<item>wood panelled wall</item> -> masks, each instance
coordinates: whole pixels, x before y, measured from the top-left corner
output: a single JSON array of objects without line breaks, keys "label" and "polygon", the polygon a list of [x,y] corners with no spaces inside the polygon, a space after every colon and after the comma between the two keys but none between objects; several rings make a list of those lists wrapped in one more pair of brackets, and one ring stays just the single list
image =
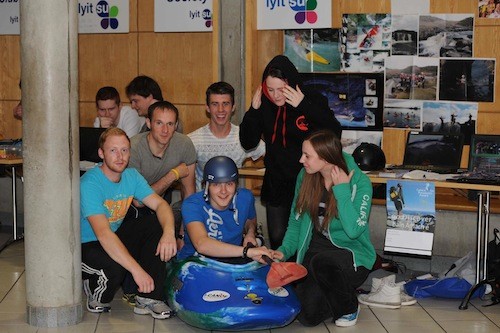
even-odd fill
[{"label": "wood panelled wall", "polygon": [[[97,89],[105,85],[115,86],[121,93],[123,101],[128,102],[124,89],[128,82],[138,74],[150,75],[159,82],[165,98],[178,106],[186,134],[207,122],[204,110],[204,93],[207,86],[218,79],[218,31],[215,23],[213,33],[153,33],[154,0],[130,0],[130,34],[79,34],[79,77],[80,119],[81,125],[90,127],[95,116],[94,100]],[[21,95],[18,86],[20,75],[20,57],[19,36],[0,36],[0,137],[15,138],[22,136],[21,121],[12,118],[12,109],[17,103]],[[246,26],[246,88],[245,97],[246,105],[250,105],[253,92],[260,82],[263,69],[272,57],[283,52],[283,30],[257,31],[256,26],[256,0],[245,1],[247,19]],[[476,14],[474,38],[474,57],[498,58],[500,54],[500,19],[478,19]],[[342,13],[380,13],[391,12],[390,0],[332,0],[333,28],[340,28]],[[500,65],[496,65],[495,103],[479,103],[478,133],[500,134],[500,82]],[[388,163],[401,163],[406,132],[402,130],[386,129],[384,133],[383,147]],[[431,0],[431,13],[477,13],[477,0]],[[214,22],[217,23],[218,0],[214,0]],[[467,150],[465,151],[462,166],[466,165]]]},{"label": "wood panelled wall", "polygon": [[[500,19],[477,19],[478,0],[430,0],[430,13],[475,13],[474,50],[474,57],[481,58],[497,58],[495,94],[495,103],[479,103],[479,111],[477,123],[477,133],[486,134],[500,134],[500,66],[499,62],[500,48]],[[260,83],[263,69],[272,57],[283,52],[283,30],[256,31],[256,0],[247,1],[246,10],[248,19],[246,26],[247,49],[246,56],[248,65],[246,83],[247,88],[246,95],[246,104],[250,105],[253,92]],[[333,19],[332,28],[341,28],[341,14],[348,13],[391,13],[391,0],[332,0],[332,15]],[[403,130],[385,129],[383,135],[383,149],[386,155],[388,163],[401,164],[402,162],[405,142],[407,131]],[[462,161],[462,168],[467,166],[468,147],[465,146]]]},{"label": "wood panelled wall", "polygon": [[[205,124],[208,120],[205,111],[205,89],[217,79],[218,67],[217,51],[218,39],[217,23],[212,33],[154,33],[154,0],[130,0],[130,32],[126,34],[79,34],[79,102],[81,126],[92,126],[96,114],[95,103],[95,94],[100,87],[108,85],[116,87],[120,93],[123,102],[128,103],[128,99],[125,93],[125,86],[137,75],[147,75],[153,77],[161,86],[164,98],[175,104],[179,109],[184,132],[187,133]],[[20,36],[0,36],[0,138],[18,138],[22,136],[22,121],[13,118],[12,110],[22,96],[18,86],[20,75]],[[214,10],[214,21],[217,21],[217,10]],[[218,1],[214,0],[214,8],[218,7]]]}]

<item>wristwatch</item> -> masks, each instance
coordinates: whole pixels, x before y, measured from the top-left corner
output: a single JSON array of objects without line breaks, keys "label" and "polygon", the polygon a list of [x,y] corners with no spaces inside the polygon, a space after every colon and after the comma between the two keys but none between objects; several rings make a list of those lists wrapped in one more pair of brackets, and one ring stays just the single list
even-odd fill
[{"label": "wristwatch", "polygon": [[180,234],[176,236],[177,239],[184,240],[184,235],[182,234]]}]

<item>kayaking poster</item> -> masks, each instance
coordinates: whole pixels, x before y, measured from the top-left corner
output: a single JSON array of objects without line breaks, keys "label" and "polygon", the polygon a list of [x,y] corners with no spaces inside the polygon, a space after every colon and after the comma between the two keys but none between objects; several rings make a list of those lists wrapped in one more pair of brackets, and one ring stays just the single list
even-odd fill
[{"label": "kayaking poster", "polygon": [[476,102],[494,102],[495,63],[495,59],[482,59],[476,58],[470,59],[456,58],[458,59],[441,58],[439,72],[439,100],[463,101]]},{"label": "kayaking poster", "polygon": [[384,122],[384,127],[388,127],[398,129],[411,129],[420,131],[422,127],[423,112],[422,101],[416,100],[385,99],[384,104],[384,112],[383,116]]},{"label": "kayaking poster", "polygon": [[288,57],[296,67],[299,72],[332,72],[340,70],[339,35],[339,29],[303,29],[299,30],[284,30],[284,55]]},{"label": "kayaking poster", "polygon": [[469,58],[473,56],[474,14],[437,14],[421,15],[419,18],[419,48],[418,55],[422,57],[467,57]]},{"label": "kayaking poster", "polygon": [[418,39],[418,29],[419,19],[418,15],[396,15],[392,14],[392,25],[391,29],[392,33],[391,48],[391,55],[398,55],[415,56],[417,55]]},{"label": "kayaking poster", "polygon": [[343,128],[370,130],[382,130],[383,96],[383,73],[300,73],[305,87],[311,86],[325,96],[328,100],[329,107],[339,121]]},{"label": "kayaking poster", "polygon": [[387,223],[384,251],[422,255],[431,256],[432,252],[433,239],[435,228],[436,219],[435,204],[435,186],[433,182],[398,180],[391,180],[387,180],[386,204],[387,208]]},{"label": "kayaking poster", "polygon": [[213,23],[212,19],[213,9],[213,5],[212,0],[190,1],[154,0],[154,32],[208,32],[212,31]]},{"label": "kayaking poster", "polygon": [[464,144],[470,144],[471,137],[476,131],[478,108],[478,103],[434,101],[427,101],[423,103],[423,132],[430,133],[459,133],[464,135]]},{"label": "kayaking poster", "polygon": [[257,30],[264,30],[295,29],[322,28],[330,28],[332,25],[332,1],[304,0],[256,0],[257,6]]},{"label": "kayaking poster", "polygon": [[436,100],[438,87],[438,74],[439,58],[408,56],[394,56],[386,59],[385,64],[386,67],[385,72],[386,76],[385,87],[385,97],[395,99]]},{"label": "kayaking poster", "polygon": [[391,14],[344,14],[342,18],[341,39],[341,70],[351,72],[382,72],[384,69],[384,60],[389,54],[391,47]]}]

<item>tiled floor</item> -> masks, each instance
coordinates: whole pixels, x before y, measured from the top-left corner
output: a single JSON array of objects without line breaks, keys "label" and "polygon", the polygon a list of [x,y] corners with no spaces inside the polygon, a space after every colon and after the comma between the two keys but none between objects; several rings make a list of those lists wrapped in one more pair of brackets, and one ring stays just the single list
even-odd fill
[{"label": "tiled floor", "polygon": [[[25,306],[24,245],[22,241],[11,245],[0,253],[0,333],[47,332],[67,332],[71,333],[96,332],[152,332],[157,333],[172,332],[179,333],[204,331],[186,325],[177,318],[166,320],[155,320],[148,316],[142,316],[133,314],[132,308],[123,302],[118,294],[112,305],[111,313],[97,315],[84,311],[83,322],[75,326],[50,329],[33,327],[26,324],[25,315]],[[489,307],[482,307],[483,302],[479,300],[473,301],[468,310],[462,311],[457,309],[460,301],[454,300],[432,299],[422,299],[416,305],[395,310],[362,307],[360,317],[356,326],[349,328],[339,328],[328,322],[313,328],[307,328],[295,322],[284,328],[271,330],[275,332],[299,333],[358,332],[368,333],[389,332],[419,333],[444,332],[462,333],[483,332],[500,332],[500,305]]]}]

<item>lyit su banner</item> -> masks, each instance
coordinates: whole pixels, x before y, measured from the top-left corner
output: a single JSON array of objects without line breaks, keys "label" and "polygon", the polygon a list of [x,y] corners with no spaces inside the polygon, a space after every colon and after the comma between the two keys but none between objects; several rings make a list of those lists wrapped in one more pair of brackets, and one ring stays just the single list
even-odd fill
[{"label": "lyit su banner", "polygon": [[197,0],[185,1],[177,0],[155,0],[154,5],[154,32],[208,32],[212,31],[213,23],[212,15],[213,13],[213,7],[212,0]]},{"label": "lyit su banner", "polygon": [[19,35],[20,31],[19,8],[19,0],[13,0],[11,1],[0,1],[0,35]]},{"label": "lyit su banner", "polygon": [[[86,1],[80,0],[75,8],[78,14],[78,33],[129,33],[129,0],[93,0]],[[20,35],[20,0],[0,1],[0,35]]]},{"label": "lyit su banner", "polygon": [[87,1],[78,0],[78,27],[79,33],[129,33],[129,0],[109,0]]},{"label": "lyit su banner", "polygon": [[276,29],[299,29],[322,28],[331,28],[332,6],[332,1],[318,0],[257,0],[257,30]]}]

